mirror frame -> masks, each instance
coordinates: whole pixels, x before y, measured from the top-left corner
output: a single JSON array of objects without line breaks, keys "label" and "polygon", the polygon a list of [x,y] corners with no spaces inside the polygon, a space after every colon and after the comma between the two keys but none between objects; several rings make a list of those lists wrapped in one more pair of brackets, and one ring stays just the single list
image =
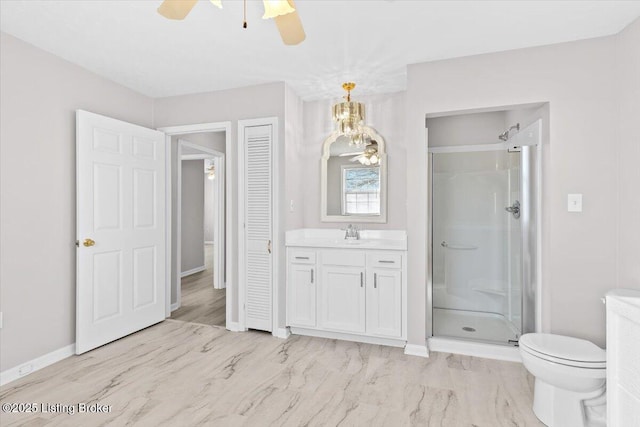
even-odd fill
[{"label": "mirror frame", "polygon": [[374,129],[368,126],[362,126],[365,133],[378,143],[378,153],[380,160],[380,215],[329,215],[327,211],[327,164],[330,157],[330,147],[341,135],[338,131],[334,131],[324,140],[322,148],[321,167],[321,222],[367,223],[387,223],[387,159],[386,144],[383,137]]}]

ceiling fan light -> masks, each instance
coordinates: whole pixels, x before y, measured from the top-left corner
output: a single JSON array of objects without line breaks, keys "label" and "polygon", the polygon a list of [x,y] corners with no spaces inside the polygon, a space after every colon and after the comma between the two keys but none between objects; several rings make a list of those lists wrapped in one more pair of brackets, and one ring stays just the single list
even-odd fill
[{"label": "ceiling fan light", "polygon": [[210,180],[214,180],[216,176],[215,171],[215,166],[213,163],[209,163],[209,161],[205,161],[205,173],[206,177]]},{"label": "ceiling fan light", "polygon": [[222,9],[222,1],[220,0],[210,0],[212,4],[218,7],[218,8]]},{"label": "ceiling fan light", "polygon": [[291,6],[287,0],[263,0],[265,11],[263,19],[277,18],[275,17],[286,15],[295,12],[295,8]]},{"label": "ceiling fan light", "polygon": [[177,20],[181,20],[185,18],[196,4],[198,0],[164,0],[157,10],[159,14],[168,19]]},{"label": "ceiling fan light", "polygon": [[[306,36],[300,17],[296,9],[294,12],[274,18],[274,20],[282,39],[285,45],[296,45],[305,40]],[[294,9],[296,8],[293,0],[288,0],[288,4]]]}]

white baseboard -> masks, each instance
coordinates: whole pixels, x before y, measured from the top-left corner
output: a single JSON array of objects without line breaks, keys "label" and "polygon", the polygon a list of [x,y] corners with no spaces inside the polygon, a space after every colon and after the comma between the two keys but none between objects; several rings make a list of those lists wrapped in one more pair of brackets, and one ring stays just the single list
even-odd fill
[{"label": "white baseboard", "polygon": [[289,327],[291,334],[298,335],[303,335],[324,338],[359,342],[378,345],[383,345],[397,347],[404,347],[407,342],[403,339],[384,338],[379,337],[336,332],[312,329],[291,326]]},{"label": "white baseboard", "polygon": [[172,312],[178,309],[179,307],[180,309],[180,304],[176,302],[176,303],[171,304],[170,311],[171,309],[171,313]]},{"label": "white baseboard", "polygon": [[422,357],[426,357],[425,358],[429,357],[429,351],[426,345],[407,344],[405,347],[404,353],[407,355]]},{"label": "white baseboard", "polygon": [[286,328],[278,328],[271,333],[275,337],[283,339],[287,339],[291,334],[289,328],[284,327]]},{"label": "white baseboard", "polygon": [[18,379],[26,376],[34,372],[46,367],[75,354],[75,343],[74,343],[44,355],[21,364],[13,368],[8,369],[0,373],[0,386],[4,385]]},{"label": "white baseboard", "polygon": [[428,339],[429,349],[432,351],[459,354],[477,357],[501,360],[521,363],[522,361],[518,347],[500,345],[488,344],[477,342],[434,337]]},{"label": "white baseboard", "polygon": [[187,276],[201,272],[206,270],[206,268],[203,264],[203,266],[198,267],[182,272],[181,273],[181,278],[187,277]]},{"label": "white baseboard", "polygon": [[227,322],[226,327],[227,330],[234,332],[238,332],[242,331],[239,326],[238,322]]}]

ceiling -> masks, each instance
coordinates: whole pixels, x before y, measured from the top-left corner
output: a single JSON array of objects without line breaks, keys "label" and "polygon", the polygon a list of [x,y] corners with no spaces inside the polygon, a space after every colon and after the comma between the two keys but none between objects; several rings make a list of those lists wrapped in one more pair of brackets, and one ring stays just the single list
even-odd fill
[{"label": "ceiling", "polygon": [[206,0],[200,0],[185,21],[170,21],[155,13],[162,0],[115,1],[111,0],[0,0],[0,30],[8,33],[103,76],[151,97],[160,97],[218,90],[284,80],[305,100],[341,97],[341,83],[349,79],[359,83],[354,95],[400,91],[405,88],[407,64],[569,41],[615,34],[640,15],[640,1],[364,1],[297,0],[296,4],[308,38],[298,46],[284,46],[273,21],[261,19],[263,4],[254,0],[247,1],[248,29],[242,29],[242,1],[223,0],[224,9],[218,9]]}]

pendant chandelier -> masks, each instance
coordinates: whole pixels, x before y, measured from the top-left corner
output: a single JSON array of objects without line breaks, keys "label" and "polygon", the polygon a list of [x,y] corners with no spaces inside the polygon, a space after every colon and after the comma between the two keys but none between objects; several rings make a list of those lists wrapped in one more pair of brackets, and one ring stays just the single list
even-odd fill
[{"label": "pendant chandelier", "polygon": [[360,145],[365,143],[365,135],[363,132],[362,127],[365,117],[365,109],[364,104],[357,102],[351,101],[350,92],[357,86],[352,82],[345,82],[342,86],[345,91],[347,91],[347,95],[344,97],[346,101],[334,105],[332,109],[332,115],[333,119],[338,125],[338,129],[341,135],[348,137],[351,145]]}]

